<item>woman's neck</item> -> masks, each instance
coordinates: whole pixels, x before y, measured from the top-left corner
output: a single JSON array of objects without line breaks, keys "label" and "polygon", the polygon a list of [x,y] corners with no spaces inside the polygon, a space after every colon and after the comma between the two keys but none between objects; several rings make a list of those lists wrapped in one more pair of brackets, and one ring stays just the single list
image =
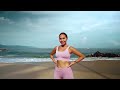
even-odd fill
[{"label": "woman's neck", "polygon": [[61,47],[64,47],[68,45],[66,43],[65,45],[61,45]]}]

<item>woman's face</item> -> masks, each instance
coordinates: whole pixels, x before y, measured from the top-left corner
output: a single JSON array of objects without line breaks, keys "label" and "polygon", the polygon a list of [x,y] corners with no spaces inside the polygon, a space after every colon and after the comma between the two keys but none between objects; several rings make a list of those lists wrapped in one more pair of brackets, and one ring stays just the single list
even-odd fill
[{"label": "woman's face", "polygon": [[63,34],[62,33],[59,37],[59,42],[62,44],[60,45],[65,45],[67,41],[67,37]]}]

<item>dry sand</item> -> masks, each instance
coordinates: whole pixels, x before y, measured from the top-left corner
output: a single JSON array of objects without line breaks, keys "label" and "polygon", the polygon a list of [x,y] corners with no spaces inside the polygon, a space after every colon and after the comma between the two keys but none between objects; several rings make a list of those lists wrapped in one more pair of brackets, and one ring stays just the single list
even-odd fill
[{"label": "dry sand", "polygon": [[[42,63],[32,64],[28,64],[12,63],[0,63],[0,79],[53,79],[54,65],[54,63],[52,62],[40,62]],[[72,67],[74,75],[74,78],[77,79],[120,79],[120,61],[114,60],[99,60],[97,61],[81,61],[81,62],[74,65]]]}]

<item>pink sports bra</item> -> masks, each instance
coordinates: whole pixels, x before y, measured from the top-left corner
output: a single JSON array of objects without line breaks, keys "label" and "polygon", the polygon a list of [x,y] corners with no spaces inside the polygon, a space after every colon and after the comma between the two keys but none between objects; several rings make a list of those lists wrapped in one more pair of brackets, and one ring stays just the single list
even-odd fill
[{"label": "pink sports bra", "polygon": [[68,49],[69,49],[70,46],[69,46],[63,51],[58,51],[58,47],[57,45],[56,52],[56,60],[62,60],[69,61],[70,59],[71,54],[70,54]]}]

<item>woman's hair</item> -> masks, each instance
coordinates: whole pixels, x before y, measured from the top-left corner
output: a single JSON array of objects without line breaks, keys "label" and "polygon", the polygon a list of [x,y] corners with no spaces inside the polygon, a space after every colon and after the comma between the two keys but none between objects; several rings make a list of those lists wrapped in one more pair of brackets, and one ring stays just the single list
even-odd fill
[{"label": "woman's hair", "polygon": [[67,34],[63,32],[59,34],[59,38],[61,34],[63,34],[67,37],[65,38],[68,38]]}]

